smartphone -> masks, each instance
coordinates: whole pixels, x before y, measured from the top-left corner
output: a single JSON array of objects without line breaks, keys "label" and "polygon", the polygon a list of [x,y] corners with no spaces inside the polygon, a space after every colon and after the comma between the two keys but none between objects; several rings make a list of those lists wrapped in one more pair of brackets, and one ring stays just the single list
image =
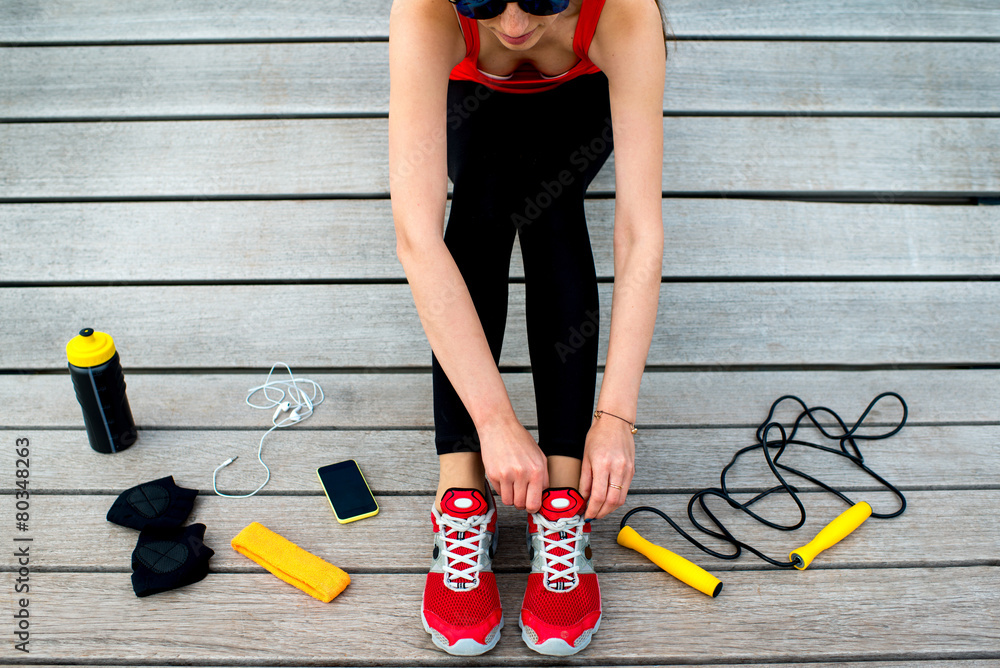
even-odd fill
[{"label": "smartphone", "polygon": [[378,505],[356,461],[352,459],[318,468],[317,474],[338,523],[344,524],[376,515],[379,511]]}]

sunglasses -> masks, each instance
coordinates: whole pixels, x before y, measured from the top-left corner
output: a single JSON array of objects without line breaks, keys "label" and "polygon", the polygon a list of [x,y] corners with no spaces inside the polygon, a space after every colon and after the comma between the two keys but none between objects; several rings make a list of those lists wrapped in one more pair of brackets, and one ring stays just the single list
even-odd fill
[{"label": "sunglasses", "polygon": [[[502,14],[506,8],[509,0],[448,0],[455,5],[458,12],[468,18],[476,20],[492,19]],[[537,16],[547,16],[560,13],[568,7],[570,0],[517,0],[517,4],[524,12]]]}]

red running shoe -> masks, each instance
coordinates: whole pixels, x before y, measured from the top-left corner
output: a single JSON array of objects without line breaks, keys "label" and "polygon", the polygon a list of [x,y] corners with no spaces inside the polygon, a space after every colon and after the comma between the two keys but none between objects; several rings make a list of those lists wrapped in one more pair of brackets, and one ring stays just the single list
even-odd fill
[{"label": "red running shoe", "polygon": [[432,567],[427,577],[422,599],[422,619],[425,630],[430,634],[435,645],[453,655],[478,655],[492,649],[499,640],[503,617],[496,581],[492,569],[492,559],[497,546],[496,511],[491,491],[485,497],[478,489],[451,488],[445,492],[441,502],[442,512],[432,507],[432,523],[435,534]]},{"label": "red running shoe", "polygon": [[532,564],[519,621],[523,639],[529,648],[546,655],[565,656],[574,654],[585,648],[599,628],[601,617],[601,599],[597,576],[593,569],[590,557],[590,524],[584,522],[585,501],[574,488],[553,488],[544,490],[540,512],[529,515],[528,526],[529,555]]}]

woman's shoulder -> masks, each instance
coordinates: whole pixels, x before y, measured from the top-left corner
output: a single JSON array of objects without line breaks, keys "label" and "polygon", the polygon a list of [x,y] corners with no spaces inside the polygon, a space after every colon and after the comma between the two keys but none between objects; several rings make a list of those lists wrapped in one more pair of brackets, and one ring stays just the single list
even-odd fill
[{"label": "woman's shoulder", "polygon": [[465,41],[457,15],[452,4],[446,0],[393,0],[390,10],[390,40],[402,33],[406,33],[408,43],[420,44],[424,48],[432,48],[438,52],[442,50],[455,56],[460,61],[465,55]]},{"label": "woman's shoulder", "polygon": [[[615,56],[616,46],[633,42],[638,34],[651,34],[651,30],[639,30],[639,27],[654,26],[656,35],[661,35],[661,18],[658,3],[654,0],[605,0],[588,53],[589,59],[603,71]],[[662,47],[662,39],[658,45]]]}]

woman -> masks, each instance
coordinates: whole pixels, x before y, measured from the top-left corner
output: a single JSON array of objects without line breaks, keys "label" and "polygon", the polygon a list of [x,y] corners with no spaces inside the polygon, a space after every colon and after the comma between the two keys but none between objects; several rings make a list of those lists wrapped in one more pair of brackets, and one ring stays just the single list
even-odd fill
[{"label": "woman", "polygon": [[[397,251],[432,351],[435,435],[441,473],[432,517],[435,558],[424,589],[422,620],[435,645],[454,655],[481,654],[496,645],[504,621],[491,565],[496,545],[496,515],[491,485],[505,503],[527,511],[532,566],[519,620],[525,644],[543,654],[568,655],[586,647],[601,622],[600,591],[590,560],[589,520],[603,518],[624,503],[634,471],[634,424],[640,381],[654,328],[662,264],[662,108],[666,39],[655,0],[412,0],[394,0],[390,20],[389,168]],[[598,317],[597,284],[583,206],[585,190],[615,148],[614,286],[606,367],[595,410]],[[538,441],[517,421],[498,368],[507,308],[508,267],[514,236],[518,236],[524,265],[526,322],[538,420]],[[449,223],[443,232],[448,177],[454,184]]]}]

